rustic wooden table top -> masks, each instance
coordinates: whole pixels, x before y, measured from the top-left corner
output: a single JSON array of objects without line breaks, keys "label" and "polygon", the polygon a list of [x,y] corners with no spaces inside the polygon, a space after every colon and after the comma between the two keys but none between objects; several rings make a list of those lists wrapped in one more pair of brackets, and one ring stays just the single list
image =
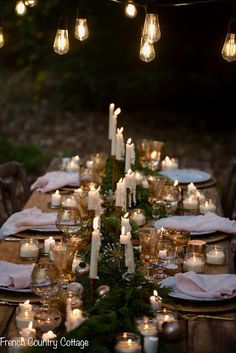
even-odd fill
[{"label": "rustic wooden table top", "polygon": [[[236,353],[236,302],[224,301],[218,306],[214,306],[214,303],[205,304],[205,309],[198,304],[194,303],[178,302],[177,300],[176,304],[180,310],[180,318],[191,312],[205,315],[221,317],[230,317],[235,319],[231,321],[202,317],[195,318],[193,321],[185,318],[180,319],[182,330],[181,341],[177,343],[180,346],[179,353]],[[6,305],[0,304],[0,337],[13,337],[17,335],[17,330],[15,324],[15,313],[16,305],[9,303]],[[235,273],[234,264],[234,255],[229,245],[231,238],[230,236],[225,239],[216,243],[226,246],[227,251],[226,262],[225,266],[212,266],[208,265],[206,269],[206,273]],[[19,256],[19,241],[10,241],[2,240],[0,243],[0,260],[10,261],[16,263],[23,263]],[[33,192],[24,208],[37,207],[47,212],[54,211],[48,205],[50,198],[50,194],[46,194]],[[195,164],[183,162],[181,166],[186,167],[190,166],[208,172],[212,174],[209,164],[204,162]],[[216,186],[209,187],[207,191],[213,194],[218,200],[217,208],[218,214],[222,213]],[[55,160],[50,166],[50,170],[56,169],[58,162]],[[0,352],[3,353],[7,352],[7,348],[0,345]],[[45,258],[41,258],[40,261],[45,261]],[[43,246],[42,240],[40,245]]]}]

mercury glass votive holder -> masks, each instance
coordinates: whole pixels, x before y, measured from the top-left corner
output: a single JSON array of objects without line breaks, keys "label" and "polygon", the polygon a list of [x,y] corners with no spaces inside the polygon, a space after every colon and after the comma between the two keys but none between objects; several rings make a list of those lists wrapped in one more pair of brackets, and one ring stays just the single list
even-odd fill
[{"label": "mercury glass votive holder", "polygon": [[137,335],[133,333],[129,332],[124,332],[116,336],[116,344],[114,348],[114,351],[117,353],[141,353],[141,348],[140,337]]}]

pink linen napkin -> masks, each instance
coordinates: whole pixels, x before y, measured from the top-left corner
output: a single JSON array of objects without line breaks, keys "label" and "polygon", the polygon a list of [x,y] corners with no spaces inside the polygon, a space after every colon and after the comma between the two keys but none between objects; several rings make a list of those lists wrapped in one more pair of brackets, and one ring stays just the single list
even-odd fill
[{"label": "pink linen napkin", "polygon": [[184,217],[186,218],[178,217],[169,217],[158,220],[154,225],[159,228],[161,227],[170,228],[176,228],[186,230],[192,232],[197,231],[201,232],[202,231],[220,231],[233,234],[236,234],[236,221],[223,217],[221,217],[213,213],[209,212],[204,215],[194,216]]},{"label": "pink linen napkin", "polygon": [[56,190],[62,187],[67,185],[74,186],[79,186],[79,174],[80,173],[76,172],[53,171],[47,173],[43,176],[39,177],[31,186],[31,190],[35,190],[44,193]]},{"label": "pink linen napkin", "polygon": [[212,299],[223,299],[229,296],[236,296],[236,274],[218,274],[214,275],[198,274],[192,271],[189,272],[176,274],[174,278],[177,289],[183,293],[196,297]]},{"label": "pink linen napkin", "polygon": [[29,286],[31,282],[31,274],[33,269],[35,265],[34,263],[29,265],[21,265],[4,261],[0,261],[0,286],[3,287],[10,287],[16,289],[20,289],[29,288]]},{"label": "pink linen napkin", "polygon": [[55,212],[48,212],[50,213],[43,212],[35,207],[33,208],[26,209],[20,212],[15,213],[9,217],[5,223],[2,226],[0,230],[0,237],[18,233],[27,229],[34,228],[48,228],[57,230],[55,224],[57,213]]}]

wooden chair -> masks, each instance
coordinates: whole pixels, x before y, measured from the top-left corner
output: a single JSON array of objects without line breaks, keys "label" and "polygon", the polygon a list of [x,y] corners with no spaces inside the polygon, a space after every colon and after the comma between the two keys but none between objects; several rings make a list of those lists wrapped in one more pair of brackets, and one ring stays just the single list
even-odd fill
[{"label": "wooden chair", "polygon": [[0,225],[2,225],[5,221],[14,211],[14,207],[12,203],[12,195],[11,190],[8,184],[4,182],[4,181],[0,179]]},{"label": "wooden chair", "polygon": [[236,160],[233,160],[231,163],[229,174],[226,180],[226,182],[222,191],[222,204],[223,210],[225,217],[229,217],[230,219],[234,218],[234,212],[236,205]]},{"label": "wooden chair", "polygon": [[[30,192],[29,183],[28,183],[26,170],[23,164],[19,162],[15,161],[11,161],[0,165],[0,178],[2,182],[2,197],[6,197],[11,201],[12,213],[16,212],[22,209],[22,208],[29,196]],[[5,194],[4,192],[5,189]]]}]

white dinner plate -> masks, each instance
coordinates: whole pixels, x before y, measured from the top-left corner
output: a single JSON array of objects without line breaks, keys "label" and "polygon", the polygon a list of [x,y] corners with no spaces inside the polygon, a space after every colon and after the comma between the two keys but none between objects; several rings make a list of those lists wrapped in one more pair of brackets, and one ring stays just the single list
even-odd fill
[{"label": "white dinner plate", "polygon": [[16,289],[12,287],[4,287],[0,286],[0,290],[3,290],[11,292],[22,293],[32,293],[32,290],[29,288],[20,289]]},{"label": "white dinner plate", "polygon": [[[180,221],[180,227],[179,225],[178,229],[183,229],[185,228],[181,226],[181,222],[185,223],[184,222],[186,221],[187,222],[191,219],[199,216],[189,215],[185,215],[181,216],[170,216],[167,218],[163,218],[166,219],[170,218],[175,220]],[[198,236],[212,234],[216,232],[218,230],[210,230],[206,231],[192,231],[190,232],[191,236]],[[157,228],[161,228],[163,225],[161,221],[164,219],[162,219],[155,221],[154,226]],[[168,228],[168,226],[164,226],[164,227]]]},{"label": "white dinner plate", "polygon": [[211,175],[205,172],[199,170],[193,169],[172,169],[168,170],[169,169],[162,171],[158,173],[169,178],[174,181],[177,180],[181,184],[188,184],[192,182],[195,183],[200,183],[208,181],[211,179]]},{"label": "white dinner plate", "polygon": [[207,302],[227,300],[231,299],[236,296],[230,296],[222,298],[202,298],[193,296],[183,293],[177,289],[176,285],[175,284],[175,279],[172,275],[172,277],[168,277],[163,280],[160,285],[161,287],[165,286],[169,286],[172,287],[172,290],[168,295],[171,297],[179,299],[195,301],[207,301]]},{"label": "white dinner plate", "polygon": [[30,228],[29,230],[33,231],[42,232],[59,232],[58,228],[55,226],[56,227],[42,228]]}]

